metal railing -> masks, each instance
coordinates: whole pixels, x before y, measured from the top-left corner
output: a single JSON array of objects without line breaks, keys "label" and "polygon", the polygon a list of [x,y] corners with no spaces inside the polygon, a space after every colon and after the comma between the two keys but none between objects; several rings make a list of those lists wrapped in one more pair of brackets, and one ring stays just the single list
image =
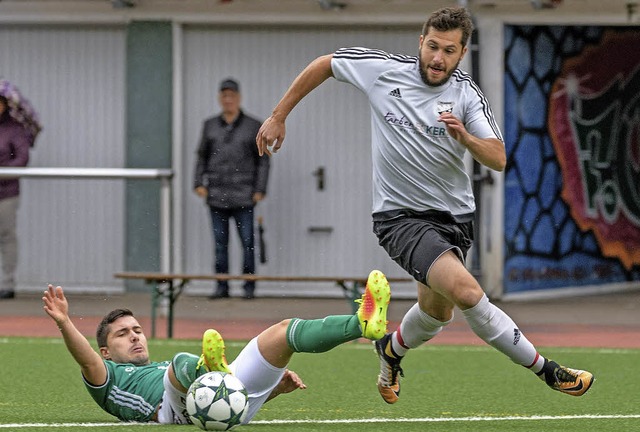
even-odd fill
[{"label": "metal railing", "polygon": [[160,267],[162,272],[171,272],[171,252],[172,236],[171,203],[173,170],[169,169],[109,168],[67,168],[49,167],[45,168],[33,167],[0,167],[0,178],[45,178],[68,179],[157,179],[161,180],[160,197],[160,219],[159,223],[160,237]]}]

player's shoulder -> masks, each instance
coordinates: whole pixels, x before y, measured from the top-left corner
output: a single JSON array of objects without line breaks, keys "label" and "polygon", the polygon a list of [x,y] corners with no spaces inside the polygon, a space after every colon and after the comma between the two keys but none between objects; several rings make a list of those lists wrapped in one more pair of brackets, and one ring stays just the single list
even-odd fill
[{"label": "player's shoulder", "polygon": [[407,64],[415,64],[417,61],[417,57],[415,56],[387,52],[383,50],[363,47],[348,47],[338,49],[333,55],[333,59],[343,59],[357,61],[373,60],[388,61]]},{"label": "player's shoulder", "polygon": [[468,85],[474,83],[473,79],[470,73],[458,68],[452,74],[450,78],[451,82],[455,84]]},{"label": "player's shoulder", "polygon": [[450,82],[452,86],[462,89],[466,91],[470,91],[474,93],[479,93],[479,87],[472,77],[469,73],[465,71],[460,69],[456,69],[452,74],[450,78]]}]

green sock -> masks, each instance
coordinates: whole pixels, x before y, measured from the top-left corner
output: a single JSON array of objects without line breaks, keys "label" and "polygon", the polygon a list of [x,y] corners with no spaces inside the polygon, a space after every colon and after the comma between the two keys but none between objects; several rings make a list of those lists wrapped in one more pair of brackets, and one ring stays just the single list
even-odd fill
[{"label": "green sock", "polygon": [[341,344],[362,337],[359,321],[357,315],[333,315],[323,319],[307,320],[295,318],[291,320],[287,329],[287,342],[290,348],[295,352],[319,353],[328,351]]}]

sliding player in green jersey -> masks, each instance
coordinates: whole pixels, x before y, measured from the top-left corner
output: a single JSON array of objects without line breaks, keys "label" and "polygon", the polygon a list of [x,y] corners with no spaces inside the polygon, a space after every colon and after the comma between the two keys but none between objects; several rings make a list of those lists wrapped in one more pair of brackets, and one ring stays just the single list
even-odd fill
[{"label": "sliding player in green jersey", "polygon": [[116,309],[105,316],[97,330],[98,354],[74,325],[69,315],[69,305],[62,288],[49,285],[43,297],[45,311],[54,321],[60,330],[68,351],[79,365],[86,388],[99,406],[108,413],[124,421],[155,422],[166,424],[190,424],[185,405],[186,392],[193,381],[200,375],[213,370],[233,373],[244,385],[249,395],[249,411],[243,423],[249,423],[264,403],[276,396],[306,387],[298,375],[286,367],[295,352],[318,353],[325,352],[343,343],[363,337],[373,340],[383,338],[387,328],[387,310],[390,299],[390,288],[385,276],[375,269],[370,274],[357,312],[352,315],[332,315],[323,319],[309,320],[294,318],[284,320],[270,327],[249,342],[232,363],[227,364],[223,340],[217,331],[210,329],[204,332],[202,355],[178,352],[171,361],[151,362],[143,328],[129,309]]}]

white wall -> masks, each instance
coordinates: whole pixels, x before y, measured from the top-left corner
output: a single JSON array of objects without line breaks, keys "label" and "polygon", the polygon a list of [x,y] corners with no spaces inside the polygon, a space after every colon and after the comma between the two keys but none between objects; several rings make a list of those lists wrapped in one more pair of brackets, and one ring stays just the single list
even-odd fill
[{"label": "white wall", "polygon": [[[124,159],[124,29],[119,26],[88,27],[17,25],[3,25],[0,29],[0,76],[17,85],[38,110],[44,128],[31,152],[30,167],[122,167]],[[114,287],[113,271],[123,267],[124,221],[124,183],[117,180],[71,180],[23,179],[21,201],[18,217],[19,263],[17,278],[20,289],[43,290],[48,282],[65,284],[71,287]]]},{"label": "white wall", "polygon": [[[365,97],[353,87],[331,79],[304,100],[287,120],[287,136],[283,149],[272,158],[272,167],[267,198],[255,209],[265,220],[268,256],[268,264],[258,266],[258,272],[265,274],[339,276],[366,276],[371,269],[378,268],[393,276],[404,276],[402,270],[388,258],[372,233],[371,212],[371,167],[369,107]],[[177,248],[184,256],[183,269],[188,272],[202,273],[211,272],[213,245],[207,209],[191,191],[195,154],[203,120],[220,111],[217,102],[217,85],[224,77],[233,76],[240,81],[245,112],[264,120],[296,75],[313,59],[343,46],[365,46],[412,54],[417,51],[419,33],[413,25],[410,29],[380,29],[312,28],[187,26],[184,32],[184,138],[183,149],[184,163],[180,174],[184,179],[184,246]],[[235,236],[232,240],[231,273],[241,273],[241,254],[237,247],[239,242]],[[325,191],[318,191],[313,173],[320,165],[326,169]],[[305,285],[304,289],[339,294],[332,284]],[[309,227],[331,227],[332,233],[309,233]],[[265,290],[279,288],[279,284],[261,283]],[[397,287],[415,293],[413,283]],[[290,284],[284,290],[298,289]]]}]

